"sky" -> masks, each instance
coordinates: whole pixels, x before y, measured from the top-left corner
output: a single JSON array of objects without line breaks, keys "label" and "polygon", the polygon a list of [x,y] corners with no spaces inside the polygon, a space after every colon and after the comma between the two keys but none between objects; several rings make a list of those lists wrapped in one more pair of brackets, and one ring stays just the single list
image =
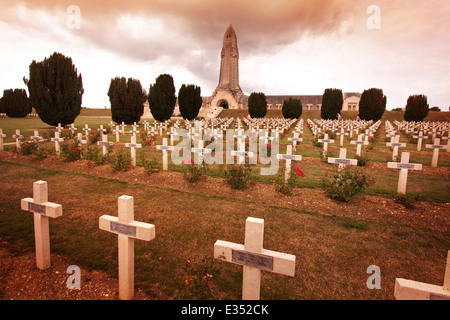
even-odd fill
[{"label": "sky", "polygon": [[220,55],[225,31],[231,23],[237,35],[239,51],[240,85],[244,93],[263,92],[267,95],[321,95],[326,88],[338,88],[346,92],[360,92],[372,88],[381,88],[387,97],[387,109],[404,107],[409,96],[415,94],[427,95],[430,107],[437,106],[447,112],[450,105],[450,1],[446,0],[177,0],[138,0],[134,1],[108,0],[97,1],[93,0],[0,0],[0,90],[25,87],[23,77],[29,78],[29,66],[32,61],[42,61],[56,51],[71,57],[78,72],[82,75],[84,91],[82,106],[90,108],[111,107],[107,94],[111,79],[121,77],[139,79],[146,92],[160,74],[172,74],[177,93],[182,84],[200,85],[203,97],[211,95],[219,81]]}]

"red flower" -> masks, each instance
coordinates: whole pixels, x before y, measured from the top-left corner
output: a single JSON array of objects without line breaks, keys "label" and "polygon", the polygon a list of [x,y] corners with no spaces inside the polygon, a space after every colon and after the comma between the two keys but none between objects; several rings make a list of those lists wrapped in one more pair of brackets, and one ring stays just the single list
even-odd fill
[{"label": "red flower", "polygon": [[88,167],[91,163],[89,160],[87,163]]},{"label": "red flower", "polygon": [[302,175],[300,176],[304,177],[306,176],[304,172],[298,167],[293,167],[293,168],[296,172],[297,175]]},{"label": "red flower", "polygon": [[131,167],[131,165],[126,166],[130,169]]},{"label": "red flower", "polygon": [[11,151],[12,153],[16,153],[14,152],[17,150],[13,149]]}]

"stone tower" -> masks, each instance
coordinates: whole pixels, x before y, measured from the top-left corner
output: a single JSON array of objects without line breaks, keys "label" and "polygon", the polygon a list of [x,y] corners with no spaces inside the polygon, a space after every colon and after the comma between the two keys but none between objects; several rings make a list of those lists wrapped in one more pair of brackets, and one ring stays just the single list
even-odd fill
[{"label": "stone tower", "polygon": [[237,36],[231,24],[224,34],[223,45],[221,52],[221,59],[219,83],[216,89],[208,101],[208,105],[213,108],[216,107],[221,107],[227,109],[242,109],[244,101],[244,94],[241,89],[239,83],[239,52],[237,42]]}]

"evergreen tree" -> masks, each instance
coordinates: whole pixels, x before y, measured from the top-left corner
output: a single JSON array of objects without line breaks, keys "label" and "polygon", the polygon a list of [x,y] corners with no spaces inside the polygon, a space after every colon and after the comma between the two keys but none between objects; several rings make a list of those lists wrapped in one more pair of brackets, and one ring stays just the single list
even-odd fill
[{"label": "evergreen tree", "polygon": [[178,94],[178,98],[179,110],[183,118],[189,120],[193,120],[198,116],[200,109],[202,105],[201,88],[197,86],[193,85],[187,85],[183,84],[180,89]]},{"label": "evergreen tree", "polygon": [[0,108],[0,113],[5,113],[9,117],[24,117],[31,113],[32,109],[30,102],[25,89],[9,89],[3,91],[3,97],[0,103],[1,107]]},{"label": "evergreen tree", "polygon": [[321,118],[324,119],[329,119],[334,120],[338,118],[338,113],[340,113],[342,109],[343,103],[343,95],[342,90],[338,89],[325,89],[324,93],[322,97]]},{"label": "evergreen tree", "polygon": [[283,103],[282,110],[283,117],[287,119],[297,119],[301,117],[303,109],[302,108],[302,104],[301,100],[297,99],[289,98],[289,100],[285,100]]},{"label": "evergreen tree", "polygon": [[35,109],[42,121],[54,127],[59,123],[64,126],[73,123],[81,111],[82,96],[84,92],[81,75],[77,75],[77,70],[73,64],[71,58],[56,52],[49,57],[40,62],[32,61],[29,68],[30,72],[30,78],[24,80],[29,92],[31,104]]},{"label": "evergreen tree", "polygon": [[139,80],[131,78],[127,79],[124,77],[121,78],[117,77],[112,79],[110,85],[108,93],[111,105],[112,120],[117,123],[122,123],[131,124],[135,122],[138,123],[144,112],[144,103],[146,99],[146,95]]},{"label": "evergreen tree", "polygon": [[361,120],[365,120],[370,121],[370,120],[377,121],[381,119],[386,109],[387,98],[383,93],[383,89],[370,88],[372,89],[365,90],[362,95],[359,104],[359,116]]},{"label": "evergreen tree", "polygon": [[150,90],[148,95],[148,99],[151,113],[156,120],[162,122],[170,119],[173,113],[176,103],[175,88],[172,76],[168,74],[162,74],[156,79],[155,83],[150,86]]},{"label": "evergreen tree", "polygon": [[404,115],[404,121],[423,121],[427,117],[429,110],[429,106],[427,100],[427,96],[423,95],[413,95],[408,98],[406,107]]},{"label": "evergreen tree", "polygon": [[248,101],[248,109],[250,117],[255,118],[263,118],[266,116],[267,112],[267,104],[266,97],[264,93],[258,93],[254,92],[250,94]]}]

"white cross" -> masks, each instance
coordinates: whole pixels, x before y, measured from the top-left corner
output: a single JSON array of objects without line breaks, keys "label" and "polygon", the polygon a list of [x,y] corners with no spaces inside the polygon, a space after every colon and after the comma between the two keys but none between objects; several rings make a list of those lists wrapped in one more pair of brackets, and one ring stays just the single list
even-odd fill
[{"label": "white cross", "polygon": [[397,300],[450,300],[450,250],[447,255],[446,267],[445,272],[444,278],[444,282],[443,286],[439,286],[405,279],[400,278],[396,278],[395,283],[394,295]]},{"label": "white cross", "polygon": [[288,138],[288,141],[292,141],[293,143],[293,151],[296,151],[297,142],[302,142],[303,140],[303,138],[299,138],[299,132],[295,131],[297,132],[294,132],[294,137],[292,138]]},{"label": "white cross", "polygon": [[402,194],[406,194],[406,186],[407,182],[408,170],[422,170],[422,164],[411,164],[409,163],[410,157],[410,153],[408,152],[402,152],[401,161],[400,163],[394,162],[388,162],[387,167],[389,168],[400,169],[397,192]]},{"label": "white cross", "polygon": [[81,144],[87,144],[87,140],[86,139],[82,139],[82,133],[78,133],[77,136],[77,141]]},{"label": "white cross", "polygon": [[42,141],[42,137],[40,136],[39,135],[38,130],[34,130],[34,135],[30,138],[36,142],[40,141],[41,139]]},{"label": "white cross", "polygon": [[116,135],[116,142],[120,142],[120,137],[119,137],[121,130],[120,130],[118,125],[116,125],[116,129],[113,130],[113,131]]},{"label": "white cross", "polygon": [[134,166],[136,166],[136,148],[142,148],[142,144],[137,144],[136,142],[136,138],[137,137],[133,136],[131,138],[131,143],[126,143],[125,146],[130,148],[131,152],[131,158],[133,167]]},{"label": "white cross", "polygon": [[391,142],[386,143],[386,147],[387,146],[393,147],[393,153],[392,160],[395,161],[397,160],[398,154],[398,148],[401,147],[406,147],[406,143],[400,143],[399,140],[400,136],[399,135],[395,135],[395,136],[391,138]]},{"label": "white cross", "polygon": [[121,125],[119,126],[121,126],[122,134],[126,133],[125,132],[124,127],[128,126],[122,121]]},{"label": "white cross", "polygon": [[0,151],[3,151],[4,150],[4,146],[3,143],[4,145],[3,139],[6,138],[6,134],[3,134],[3,130],[4,129],[0,128]]},{"label": "white cross", "polygon": [[357,141],[353,140],[349,143],[354,144],[358,145],[357,146],[357,148],[356,155],[361,156],[361,147],[362,145],[366,145],[370,144],[368,142],[362,141],[362,135],[358,135],[358,139]]},{"label": "white cross", "polygon": [[83,130],[85,131],[85,137],[87,138],[89,134],[89,131],[92,129],[88,127],[88,124],[85,124],[85,126]]},{"label": "white cross", "polygon": [[340,136],[340,145],[342,148],[344,140],[344,136],[350,135],[346,132],[345,132],[343,127],[341,127],[341,131],[335,134],[339,136]]},{"label": "white cross", "polygon": [[58,125],[56,128],[58,131],[58,133],[59,131],[60,133],[63,128],[59,122]]},{"label": "white cross", "polygon": [[254,155],[254,153],[245,151],[245,144],[246,143],[242,142],[238,145],[238,149],[240,150],[234,151],[236,150],[231,151],[231,155],[233,156],[237,156],[238,158],[238,164],[245,164],[245,157],[247,157],[252,158]]},{"label": "white cross", "polygon": [[21,209],[27,211],[34,213],[35,250],[36,254],[36,264],[39,269],[43,270],[47,269],[51,266],[50,249],[49,224],[49,217],[56,218],[62,215],[62,206],[54,203],[48,202],[48,187],[46,181],[38,181],[33,183],[33,198],[27,198],[21,199]]},{"label": "white cross", "polygon": [[20,131],[21,130],[17,129],[16,128],[15,133],[12,137],[15,139],[16,139],[16,148],[18,152],[21,148],[21,143],[20,139],[23,137],[20,133]]},{"label": "white cross", "polygon": [[133,129],[129,132],[133,134],[133,136],[136,136],[136,133],[138,133],[141,131],[137,130],[137,126],[139,126],[135,123],[132,125]]},{"label": "white cross", "polygon": [[191,152],[196,153],[197,155],[197,157],[193,159],[195,163],[201,165],[203,162],[203,154],[205,153],[209,153],[209,155],[212,151],[212,149],[206,148],[204,148],[204,142],[203,140],[199,140],[198,143],[198,148],[191,148]]},{"label": "white cross", "polygon": [[131,300],[134,296],[134,239],[149,241],[155,239],[155,226],[151,224],[140,222],[134,220],[134,197],[125,195],[118,198],[118,217],[103,215],[99,218],[99,229],[118,234],[118,249],[119,271],[119,298],[122,300]]},{"label": "white cross", "polygon": [[422,142],[423,140],[428,138],[428,136],[423,134],[423,131],[419,131],[419,135],[414,135],[413,138],[418,139],[417,150],[417,151],[421,151],[422,146]]},{"label": "white cross", "polygon": [[438,162],[439,150],[442,149],[447,149],[447,146],[444,145],[440,145],[440,140],[441,139],[438,138],[434,139],[434,144],[427,144],[425,147],[428,149],[432,148],[433,149],[432,160],[432,167],[437,167]]},{"label": "white cross", "polygon": [[339,164],[339,170],[341,170],[347,165],[357,165],[357,159],[348,159],[346,158],[347,150],[344,148],[340,148],[339,158],[328,158],[328,163],[335,164]]},{"label": "white cross", "polygon": [[72,133],[73,136],[74,134],[77,129],[78,128],[74,127],[74,123],[73,125],[72,123],[69,129]]},{"label": "white cross", "polygon": [[295,274],[295,256],[293,255],[267,250],[263,248],[264,225],[264,220],[250,217],[246,219],[245,236],[245,240],[244,245],[218,240],[214,245],[214,258],[228,262],[243,265],[243,277],[242,300],[260,300],[260,295],[261,271],[262,270],[293,277]]},{"label": "white cross", "polygon": [[318,139],[318,142],[320,142],[324,144],[323,151],[324,149],[323,156],[326,157],[328,145],[328,143],[334,143],[335,141],[331,139],[328,138],[328,134],[324,134],[324,139]]},{"label": "white cross", "polygon": [[60,138],[59,134],[60,134],[59,132],[55,132],[55,137],[50,140],[55,142],[55,147],[56,155],[59,156],[60,154],[60,142],[63,142],[64,140],[64,138]]},{"label": "white cross", "polygon": [[166,171],[168,170],[168,150],[172,150],[171,151],[175,150],[175,147],[173,146],[168,146],[167,143],[167,138],[163,138],[163,145],[157,145],[156,148],[158,150],[162,150],[163,152],[163,170]]},{"label": "white cross", "polygon": [[288,180],[290,176],[291,168],[291,161],[301,161],[303,156],[299,155],[293,155],[292,152],[292,146],[288,144],[286,154],[277,154],[276,157],[279,160],[285,160],[285,181],[289,181]]},{"label": "white cross", "polygon": [[111,146],[113,143],[108,141],[107,139],[107,135],[102,135],[102,141],[98,141],[97,144],[100,146],[102,146],[102,155],[105,156],[106,156],[107,152],[107,147]]}]

